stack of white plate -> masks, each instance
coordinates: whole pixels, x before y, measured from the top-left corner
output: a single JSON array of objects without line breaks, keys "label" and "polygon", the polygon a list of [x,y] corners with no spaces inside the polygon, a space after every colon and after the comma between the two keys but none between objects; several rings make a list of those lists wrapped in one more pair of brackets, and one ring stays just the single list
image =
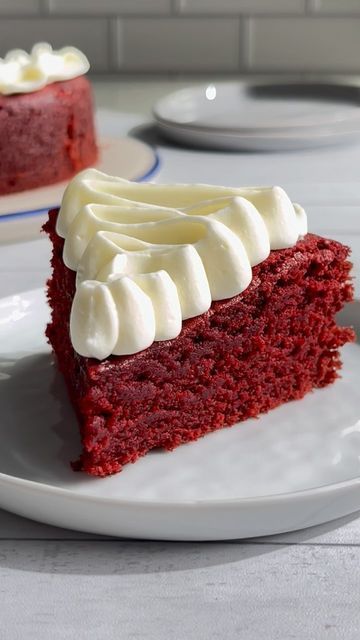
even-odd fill
[{"label": "stack of white plate", "polygon": [[252,150],[278,150],[297,149],[349,142],[360,137],[360,88],[347,82],[299,83],[220,82],[179,90],[159,100],[154,107],[154,115],[161,132],[173,140],[187,145],[217,149]]}]

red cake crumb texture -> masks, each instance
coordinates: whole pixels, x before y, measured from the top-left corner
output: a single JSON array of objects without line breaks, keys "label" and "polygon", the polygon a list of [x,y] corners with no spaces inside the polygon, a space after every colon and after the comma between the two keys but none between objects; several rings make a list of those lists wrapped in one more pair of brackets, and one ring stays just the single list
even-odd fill
[{"label": "red cake crumb texture", "polygon": [[21,191],[66,180],[82,169],[95,163],[98,155],[95,136],[92,98],[90,82],[83,76],[69,80],[53,83],[38,91],[30,93],[7,95],[0,95],[0,195]]},{"label": "red cake crumb texture", "polygon": [[58,365],[66,381],[71,400],[79,418],[83,449],[75,468],[97,476],[104,476],[121,471],[125,464],[135,461],[157,446],[170,450],[181,444],[195,440],[207,433],[260,414],[290,400],[300,399],[312,389],[328,385],[336,380],[341,363],[338,348],[355,338],[352,328],[337,327],[334,316],[354,295],[349,275],[351,265],[347,259],[349,249],[337,242],[309,234],[292,248],[272,252],[266,260],[254,268],[252,282],[244,292],[234,298],[213,303],[209,311],[202,315],[184,322],[181,334],[173,340],[154,343],[141,353],[128,356],[111,356],[102,362],[80,356],[73,350],[69,335],[69,316],[75,288],[75,273],[64,266],[62,258],[63,241],[55,232],[56,210],[52,210],[45,228],[53,243],[53,275],[48,284],[48,296],[52,311],[52,320],[47,329],[47,336],[57,357]]}]

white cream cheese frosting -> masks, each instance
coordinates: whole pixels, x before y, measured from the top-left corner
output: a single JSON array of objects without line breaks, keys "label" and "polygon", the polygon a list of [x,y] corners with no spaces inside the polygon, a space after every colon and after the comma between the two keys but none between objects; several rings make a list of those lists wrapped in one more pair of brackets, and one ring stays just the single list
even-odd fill
[{"label": "white cream cheese frosting", "polygon": [[110,355],[127,355],[146,349],[155,341],[170,340],[180,334],[183,320],[200,315],[208,310],[212,301],[233,297],[246,289],[252,280],[252,268],[267,258],[270,251],[294,246],[299,238],[307,234],[307,217],[301,206],[293,204],[281,187],[235,188],[198,184],[161,185],[149,183],[135,183],[104,174],[94,169],[87,169],[76,176],[66,189],[57,221],[57,233],[65,239],[63,257],[65,264],[77,273],[77,288],[73,301],[70,322],[70,331],[73,348],[81,355],[102,360]]},{"label": "white cream cheese frosting", "polygon": [[56,51],[47,43],[37,43],[32,49],[30,54],[20,49],[15,49],[8,52],[4,59],[0,59],[0,94],[7,95],[21,93],[29,93],[37,91],[49,84],[58,81],[68,80],[84,74],[88,71],[90,65],[85,55],[75,47],[65,47]]}]

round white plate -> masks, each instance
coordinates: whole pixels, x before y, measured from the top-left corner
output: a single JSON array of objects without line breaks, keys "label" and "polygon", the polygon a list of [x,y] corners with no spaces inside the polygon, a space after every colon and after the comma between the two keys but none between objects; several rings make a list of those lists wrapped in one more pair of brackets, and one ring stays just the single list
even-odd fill
[{"label": "round white plate", "polygon": [[[170,453],[156,451],[127,467],[118,475],[103,480],[72,472],[68,462],[79,454],[78,426],[68,401],[62,378],[57,372],[43,334],[48,315],[43,291],[37,290],[0,300],[0,506],[19,514],[51,524],[89,532],[131,537],[176,540],[215,540],[259,536],[303,528],[343,516],[360,509],[360,344],[348,345],[343,350],[343,378],[326,389],[316,391],[300,401],[289,403],[261,417],[209,435],[197,442],[182,446]],[[360,329],[360,301],[348,307],[345,320]]]},{"label": "round white plate", "polygon": [[[46,215],[49,209],[60,205],[63,193],[69,182],[65,181],[57,184],[0,197],[0,241],[11,241],[38,236]],[[157,154],[151,147],[136,139],[124,137],[125,138],[100,138],[99,144],[100,156],[95,168],[107,173],[131,180],[141,181],[149,179],[157,170],[159,163]]]},{"label": "round white plate", "polygon": [[261,150],[278,150],[335,144],[352,140],[354,136],[360,136],[360,124],[359,91],[358,87],[343,83],[322,84],[286,83],[279,84],[248,82],[229,82],[204,85],[177,91],[159,100],[154,107],[154,115],[161,131],[167,136],[179,142],[210,148],[219,148]]},{"label": "round white plate", "polygon": [[344,129],[336,132],[329,132],[325,130],[312,133],[268,133],[257,134],[215,131],[166,124],[158,121],[157,125],[159,130],[163,135],[179,144],[184,144],[191,147],[215,150],[248,151],[257,152],[288,151],[319,147],[326,147],[338,144],[352,143],[360,138],[360,128],[356,131],[352,128],[348,131]]}]

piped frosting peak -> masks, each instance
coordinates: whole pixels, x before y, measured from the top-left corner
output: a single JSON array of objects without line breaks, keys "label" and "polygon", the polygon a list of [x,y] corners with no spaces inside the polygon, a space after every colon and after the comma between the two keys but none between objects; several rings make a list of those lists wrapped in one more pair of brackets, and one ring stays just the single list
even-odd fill
[{"label": "piped frosting peak", "polygon": [[266,259],[270,251],[293,246],[307,231],[307,217],[300,205],[293,205],[284,190],[279,187],[249,188],[232,188],[209,185],[161,185],[149,183],[135,183],[106,175],[94,169],[88,169],[77,175],[66,189],[57,222],[57,233],[65,239],[63,257],[65,264],[77,272],[77,289],[73,301],[70,325],[71,338],[74,348],[80,355],[102,359],[111,355],[127,355],[143,350],[156,341],[173,339],[180,333],[183,320],[200,315],[209,309],[212,301],[233,297],[246,289],[252,280],[252,267]]},{"label": "piped frosting peak", "polygon": [[49,84],[56,81],[68,80],[84,74],[88,71],[90,65],[85,55],[75,47],[65,47],[56,51],[47,43],[39,43],[34,46],[29,54],[25,50],[15,49],[8,52],[4,59],[0,59],[0,93],[5,95],[23,93],[29,93],[37,91]]}]

